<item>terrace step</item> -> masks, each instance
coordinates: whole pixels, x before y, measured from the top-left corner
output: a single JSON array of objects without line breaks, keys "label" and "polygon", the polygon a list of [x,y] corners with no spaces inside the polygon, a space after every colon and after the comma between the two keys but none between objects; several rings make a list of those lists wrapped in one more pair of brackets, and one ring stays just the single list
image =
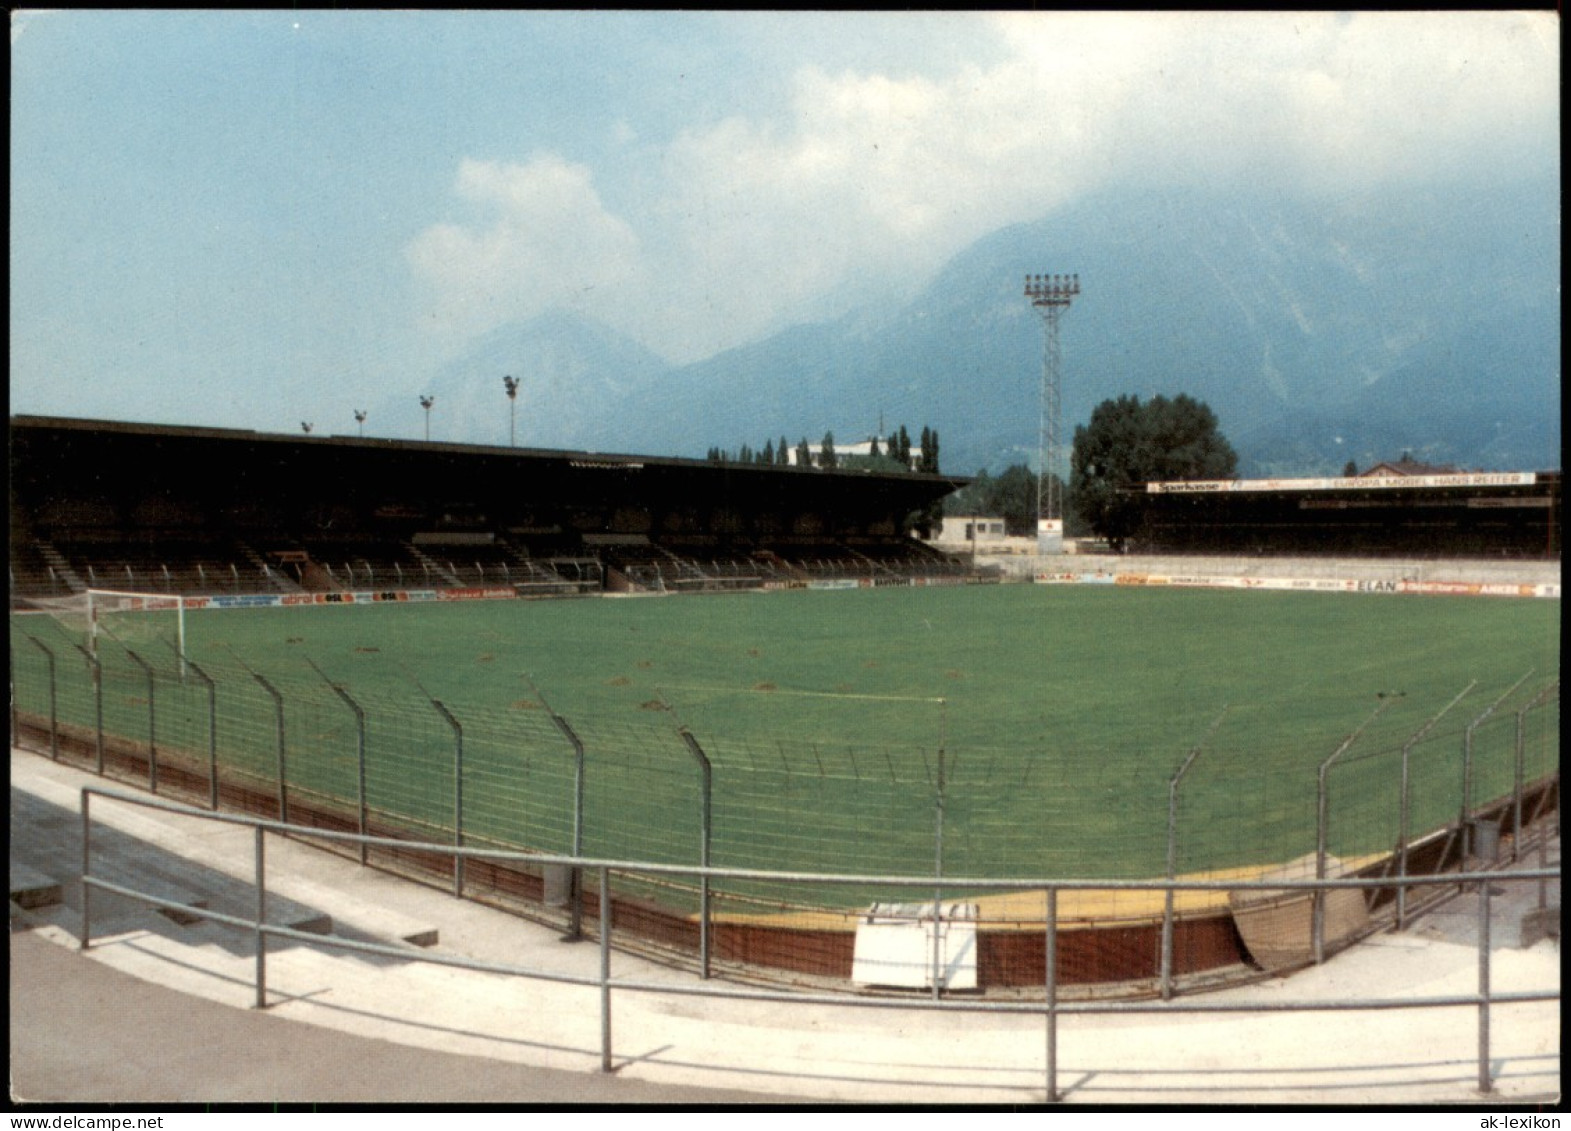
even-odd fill
[{"label": "terrace step", "polygon": [[[293,876],[287,883],[279,884],[295,899],[311,905],[331,908],[331,930],[340,935],[363,938],[372,941],[424,948],[439,945],[440,929],[429,921],[400,913],[370,899],[358,897],[338,886],[328,886]],[[358,878],[372,886],[382,879],[371,873]]]},{"label": "terrace step", "polygon": [[88,587],[60,552],[50,542],[39,540],[34,543],[40,555],[55,573],[73,593],[84,593]]},{"label": "terrace step", "polygon": [[242,542],[236,544],[243,557],[264,577],[268,578],[274,588],[278,591],[289,593],[301,592],[300,586],[291,579],[280,572],[273,570],[266,560],[249,545]]},{"label": "terrace step", "polygon": [[443,584],[456,587],[460,584],[458,578],[443,565],[425,553],[411,542],[403,542],[400,546]]},{"label": "terrace step", "polygon": [[60,882],[16,860],[11,860],[10,865],[10,900],[21,908],[28,909],[57,905],[62,902],[62,886]]},{"label": "terrace step", "polygon": [[[200,888],[191,887],[148,869],[140,869],[130,864],[118,864],[108,869],[96,869],[95,874],[100,878],[169,902],[182,904],[189,908],[212,910],[239,917],[254,915],[255,901],[254,889],[250,883],[204,870]],[[269,892],[266,913],[267,923],[306,933],[325,935],[333,932],[333,916],[310,905]],[[180,926],[191,926],[206,921],[194,911],[142,906],[132,916],[151,910]],[[93,935],[120,933],[126,915],[118,913],[106,920],[95,914],[92,919]]]},{"label": "terrace step", "polygon": [[1519,946],[1525,950],[1546,939],[1560,940],[1560,908],[1555,906],[1531,910],[1522,917],[1519,929]]}]

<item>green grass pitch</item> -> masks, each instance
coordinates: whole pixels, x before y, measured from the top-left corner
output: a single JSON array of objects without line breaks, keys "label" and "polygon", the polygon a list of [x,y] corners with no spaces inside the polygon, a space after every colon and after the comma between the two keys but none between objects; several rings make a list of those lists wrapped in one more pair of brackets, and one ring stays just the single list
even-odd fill
[{"label": "green grass pitch", "polygon": [[[544,717],[530,680],[587,741],[586,852],[694,862],[697,840],[696,772],[675,730],[687,726],[714,762],[714,864],[743,867],[932,874],[938,821],[942,820],[945,875],[1151,876],[1165,871],[1168,781],[1187,754],[1199,749],[1179,796],[1179,872],[1285,861],[1315,847],[1316,769],[1357,727],[1366,727],[1329,778],[1331,850],[1348,855],[1388,850],[1395,835],[1401,746],[1470,685],[1471,689],[1412,750],[1414,832],[1454,819],[1461,799],[1463,728],[1498,700],[1495,714],[1474,736],[1473,800],[1510,792],[1516,710],[1558,677],[1559,603],[1539,600],[1015,585],[190,612],[187,647],[204,668],[234,672],[237,656],[311,707],[291,729],[291,774],[327,794],[347,788],[345,718],[307,659],[369,704],[403,703],[403,713],[372,725],[383,760],[383,806],[440,824],[451,807],[447,728],[425,697],[441,700],[466,727],[466,830],[501,843],[564,851],[571,786],[566,747]],[[1531,713],[1527,773],[1532,779],[1555,765],[1559,704]],[[272,738],[265,715],[257,713],[236,738],[263,774]],[[123,619],[125,634],[172,633],[171,614]]]}]

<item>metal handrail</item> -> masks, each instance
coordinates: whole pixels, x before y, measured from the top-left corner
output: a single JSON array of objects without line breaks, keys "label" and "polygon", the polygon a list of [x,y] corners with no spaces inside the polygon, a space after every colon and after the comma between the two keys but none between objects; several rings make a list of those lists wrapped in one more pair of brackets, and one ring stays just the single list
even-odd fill
[{"label": "metal handrail", "polygon": [[[934,882],[931,876],[875,876],[774,871],[617,860],[427,843],[329,830],[207,810],[90,785],[81,788],[83,901],[80,949],[88,949],[91,937],[90,891],[100,890],[255,933],[257,1008],[266,1008],[266,944],[269,937],[456,968],[597,988],[601,995],[601,1069],[612,1072],[611,994],[612,990],[750,1001],[1044,1016],[1047,1027],[1046,1094],[1050,1103],[1064,1098],[1057,1084],[1057,1023],[1063,1015],[1170,1013],[1291,1013],[1369,1011],[1472,1006],[1478,1008],[1478,1091],[1490,1094],[1489,1021],[1491,1006],[1560,1000],[1560,990],[1491,992],[1489,927],[1490,883],[1558,880],[1559,867],[1469,873],[1469,881],[1479,883],[1479,992],[1398,999],[1220,1002],[1189,999],[1124,1002],[1058,1000],[1055,964],[1048,964],[1043,1002],[987,1001],[935,997],[900,1001],[862,995],[759,990],[705,980],[689,985],[610,977],[611,936],[610,877],[612,872],[724,879],[926,888]],[[265,833],[359,844],[593,870],[599,877],[601,963],[598,975],[591,977],[306,932],[266,923]],[[91,875],[91,804],[92,797],[253,829],[255,841],[256,916],[249,919],[177,902]],[[1164,891],[1317,891],[1390,887],[1390,877],[1354,877],[1257,880],[1187,880],[1015,879],[946,877],[946,886],[982,891],[1045,891],[1047,898],[1044,926],[1046,955],[1057,953],[1057,892],[1079,890]],[[1454,876],[1402,876],[1402,882],[1414,887],[1456,884]]]},{"label": "metal handrail", "polygon": [[[1559,1000],[1559,990],[1492,992],[1487,999],[1479,993],[1411,998],[1233,1002],[1200,1001],[1192,999],[1125,1001],[1074,1000],[1055,1003],[1058,1014],[1130,1014],[1383,1011],[1410,1008],[1447,1007]],[[691,985],[612,978],[612,988],[637,992],[757,1001],[880,1008],[1039,1015],[1046,1007],[1038,1002],[916,997],[897,999],[877,996],[718,986],[713,982]],[[439,965],[583,986],[600,987],[601,978],[499,962],[307,931],[265,923],[260,926],[266,934],[294,941]],[[127,886],[93,877],[87,878],[94,888],[169,910],[192,913],[205,921],[254,930],[257,921],[141,892]],[[1538,878],[1536,873],[1513,872],[1504,875],[1526,882]]]},{"label": "metal handrail", "polygon": [[[81,787],[81,793],[207,820],[252,827],[285,836],[345,842],[436,855],[474,857],[539,865],[555,865],[647,874],[704,877],[712,879],[767,880],[783,883],[855,885],[932,888],[933,875],[899,874],[820,873],[679,864],[454,845],[450,842],[426,842],[286,823],[266,818],[205,810],[165,800],[90,785]],[[1050,888],[1062,891],[1252,891],[1316,890],[1341,888],[1388,889],[1398,885],[1394,876],[1315,878],[1229,879],[999,878],[952,875],[943,877],[944,888],[986,891],[1039,891]],[[1559,878],[1559,868],[1496,872],[1468,872],[1469,885],[1487,880]],[[1403,876],[1401,883],[1411,887],[1457,885],[1454,874]]]}]

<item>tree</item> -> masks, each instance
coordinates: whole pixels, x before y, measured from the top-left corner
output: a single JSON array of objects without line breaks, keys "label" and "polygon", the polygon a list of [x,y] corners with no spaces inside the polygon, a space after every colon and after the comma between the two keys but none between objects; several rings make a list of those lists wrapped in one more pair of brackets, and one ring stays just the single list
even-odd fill
[{"label": "tree", "polygon": [[770,465],[775,464],[775,457],[773,443],[771,440],[766,440],[759,462]]},{"label": "tree", "polygon": [[832,431],[827,431],[821,441],[819,467],[826,469],[833,469],[837,467],[837,459]]},{"label": "tree", "polygon": [[1146,481],[1232,478],[1236,474],[1237,454],[1220,431],[1215,413],[1205,404],[1182,393],[1171,400],[1160,395],[1143,404],[1137,396],[1126,395],[1100,403],[1093,411],[1089,423],[1075,429],[1071,462],[1070,496],[1073,506],[1092,531],[1122,552],[1128,539],[1137,534],[1143,512],[1136,492]]},{"label": "tree", "polygon": [[812,467],[812,458],[810,446],[805,436],[801,438],[796,450],[797,456],[797,466],[802,469],[807,469]]},{"label": "tree", "polygon": [[978,469],[969,484],[944,498],[945,514],[957,516],[978,515],[992,512],[990,505],[993,488],[993,480],[986,468]]},{"label": "tree", "polygon": [[1007,533],[1017,536],[1034,536],[1036,524],[1036,477],[1025,464],[1017,464],[1006,469],[993,483],[994,490],[988,514],[997,514],[1004,518]]},{"label": "tree", "polygon": [[1353,478],[1358,476],[1356,461],[1350,460],[1344,466],[1342,473],[1342,477],[1347,478]]},{"label": "tree", "polygon": [[790,462],[789,447],[787,439],[785,435],[781,434],[775,453],[775,462],[777,466],[788,466]]}]

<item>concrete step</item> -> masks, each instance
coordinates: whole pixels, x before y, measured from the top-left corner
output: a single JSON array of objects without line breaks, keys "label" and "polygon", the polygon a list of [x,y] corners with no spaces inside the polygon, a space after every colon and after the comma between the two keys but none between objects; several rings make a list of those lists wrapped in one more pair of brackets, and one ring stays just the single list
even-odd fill
[{"label": "concrete step", "polygon": [[10,881],[9,898],[23,910],[56,905],[62,902],[62,887],[59,881],[32,868],[20,861],[12,859],[10,863]]},{"label": "concrete step", "polygon": [[[195,861],[185,860],[138,841],[101,836],[94,852],[92,864],[94,876],[167,900],[237,916],[251,916],[255,909],[255,888],[249,880],[237,878]],[[269,891],[266,918],[272,923],[311,933],[329,933],[332,929],[332,915],[324,910]],[[182,925],[190,921],[188,912],[164,911],[165,916]]]},{"label": "concrete step", "polygon": [[293,899],[330,910],[335,933],[365,940],[424,948],[436,946],[439,941],[439,928],[430,921],[413,917],[337,888],[319,884],[309,880],[293,877],[280,883],[280,888],[289,892]]},{"label": "concrete step", "polygon": [[126,872],[120,869],[95,869],[95,878],[137,890],[149,896],[171,903],[180,904],[180,908],[162,907],[94,889],[91,894],[91,929],[94,937],[104,934],[117,934],[136,929],[146,923],[148,915],[157,915],[170,922],[183,927],[203,922],[202,916],[190,908],[207,909],[211,903],[210,897],[196,890],[157,877]]},{"label": "concrete step", "polygon": [[1518,945],[1522,948],[1529,948],[1546,939],[1560,940],[1560,909],[1558,905],[1528,911],[1522,918],[1519,927],[1519,936]]}]

